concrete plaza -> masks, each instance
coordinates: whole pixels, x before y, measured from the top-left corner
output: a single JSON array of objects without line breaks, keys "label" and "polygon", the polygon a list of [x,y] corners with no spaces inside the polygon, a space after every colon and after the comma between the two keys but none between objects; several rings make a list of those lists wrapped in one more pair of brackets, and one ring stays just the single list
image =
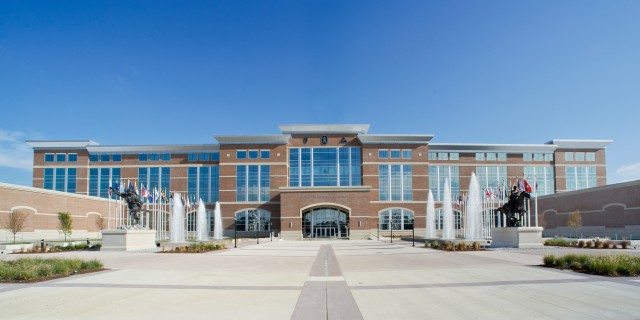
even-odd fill
[{"label": "concrete plaza", "polygon": [[[320,319],[638,319],[640,315],[640,278],[607,278],[539,267],[543,254],[555,251],[547,249],[482,251],[478,252],[445,252],[411,246],[411,242],[349,241],[306,241],[300,242],[274,241],[204,254],[172,254],[120,252],[74,252],[51,254],[44,257],[63,256],[100,259],[111,270],[33,284],[0,284],[0,319]],[[26,255],[1,255],[0,259],[14,259]],[[624,252],[637,254],[636,249]]]}]

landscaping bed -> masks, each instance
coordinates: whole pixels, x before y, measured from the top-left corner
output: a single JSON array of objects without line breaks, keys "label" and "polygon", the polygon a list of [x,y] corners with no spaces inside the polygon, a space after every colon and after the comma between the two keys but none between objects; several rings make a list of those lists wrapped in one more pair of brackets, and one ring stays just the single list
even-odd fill
[{"label": "landscaping bed", "polygon": [[226,248],[224,244],[220,243],[210,243],[204,242],[202,243],[194,243],[190,245],[186,246],[181,246],[168,249],[164,248],[159,253],[202,253],[219,250]]},{"label": "landscaping bed", "polygon": [[640,276],[640,257],[627,255],[612,255],[596,256],[584,254],[568,254],[563,256],[547,255],[543,258],[544,266],[561,269],[570,269],[577,272],[608,276]]},{"label": "landscaping bed", "polygon": [[597,239],[592,239],[571,241],[563,238],[553,238],[545,240],[544,245],[547,246],[573,247],[580,248],[607,249],[619,249],[617,248],[626,249],[630,244],[630,242],[626,240],[619,240]]},{"label": "landscaping bed", "polygon": [[463,240],[456,241],[454,240],[425,240],[425,247],[439,250],[448,251],[476,251],[485,250],[481,246],[480,242],[476,241],[470,243]]},{"label": "landscaping bed", "polygon": [[90,260],[85,260],[73,258],[21,258],[14,260],[0,260],[0,282],[37,282],[49,280],[57,278],[66,277],[71,275],[105,270],[102,262],[96,259]]}]

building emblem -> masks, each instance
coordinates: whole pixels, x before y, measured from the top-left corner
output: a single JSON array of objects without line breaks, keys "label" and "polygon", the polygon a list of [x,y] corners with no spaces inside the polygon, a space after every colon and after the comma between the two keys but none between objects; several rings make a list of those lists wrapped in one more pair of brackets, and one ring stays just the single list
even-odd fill
[{"label": "building emblem", "polygon": [[328,143],[328,137],[326,136],[322,136],[321,139],[321,144],[324,145]]},{"label": "building emblem", "polygon": [[303,139],[303,143],[306,144],[308,140],[309,139],[305,136]]},{"label": "building emblem", "polygon": [[344,137],[342,137],[340,141],[342,143],[346,143],[347,141],[348,140]]}]

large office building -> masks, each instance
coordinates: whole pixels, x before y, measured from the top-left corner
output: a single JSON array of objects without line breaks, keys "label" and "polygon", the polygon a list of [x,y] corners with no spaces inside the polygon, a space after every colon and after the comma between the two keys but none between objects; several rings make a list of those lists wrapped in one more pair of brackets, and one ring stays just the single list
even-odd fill
[{"label": "large office building", "polygon": [[381,231],[410,232],[424,229],[428,191],[432,191],[438,207],[443,201],[445,180],[450,182],[453,200],[466,193],[472,172],[476,173],[481,187],[499,191],[522,177],[537,184],[538,194],[544,195],[606,185],[605,149],[611,140],[554,140],[541,144],[460,144],[432,142],[433,135],[369,134],[369,125],[282,125],[278,135],[232,136],[216,136],[217,143],[198,145],[101,145],[92,141],[28,141],[34,150],[33,187],[107,198],[110,183],[117,181],[132,181],[149,189],[179,192],[194,198],[203,199],[208,209],[213,209],[216,201],[220,203],[225,235],[249,233],[257,228],[264,232],[272,231],[287,239],[314,238],[318,237],[362,239]]}]

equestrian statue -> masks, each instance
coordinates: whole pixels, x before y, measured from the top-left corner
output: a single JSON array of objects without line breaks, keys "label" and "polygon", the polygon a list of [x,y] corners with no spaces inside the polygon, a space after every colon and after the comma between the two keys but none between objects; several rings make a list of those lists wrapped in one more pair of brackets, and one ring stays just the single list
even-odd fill
[{"label": "equestrian statue", "polygon": [[527,212],[524,205],[524,198],[530,199],[530,194],[524,191],[519,191],[517,187],[514,185],[509,196],[509,201],[502,206],[494,210],[494,213],[498,214],[498,213],[506,215],[506,227],[518,227],[522,226],[522,221],[523,217]]}]

